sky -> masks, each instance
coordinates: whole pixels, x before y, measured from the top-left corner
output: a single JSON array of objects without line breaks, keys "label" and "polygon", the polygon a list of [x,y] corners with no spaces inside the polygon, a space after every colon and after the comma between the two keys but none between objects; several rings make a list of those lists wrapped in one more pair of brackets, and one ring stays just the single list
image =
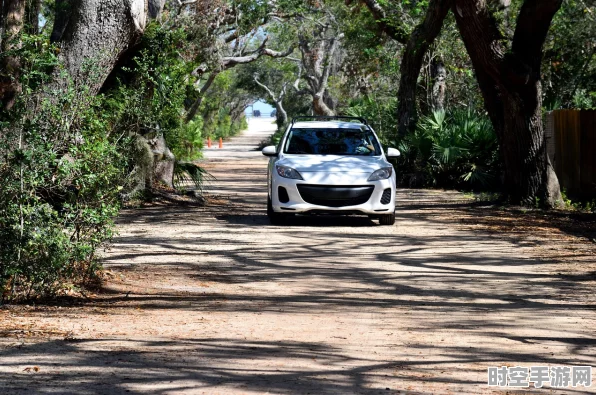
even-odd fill
[{"label": "sky", "polygon": [[246,114],[252,114],[253,109],[261,111],[261,115],[264,117],[268,117],[274,109],[272,106],[262,101],[257,101],[259,102],[254,103],[252,107],[250,106],[245,110]]}]

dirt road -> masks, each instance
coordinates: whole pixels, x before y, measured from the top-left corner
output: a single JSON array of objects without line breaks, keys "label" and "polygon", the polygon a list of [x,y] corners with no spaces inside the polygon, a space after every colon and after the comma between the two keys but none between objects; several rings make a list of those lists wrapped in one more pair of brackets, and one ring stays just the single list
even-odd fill
[{"label": "dirt road", "polygon": [[[209,186],[211,199],[206,207],[159,206],[125,211],[119,221],[120,234],[104,262],[109,276],[104,290],[84,303],[67,306],[18,306],[1,310],[3,327],[0,342],[0,394],[119,394],[123,393],[186,394],[502,394],[507,390],[487,387],[487,366],[596,365],[595,267],[592,252],[576,247],[581,263],[561,260],[558,247],[552,251],[525,237],[508,237],[458,222],[452,209],[469,203],[463,195],[453,192],[400,190],[396,226],[382,227],[366,218],[300,218],[286,227],[269,226],[265,213],[266,183],[266,159],[253,149],[273,130],[268,120],[252,122],[250,131],[219,148],[207,150],[206,165],[218,180]],[[543,389],[531,393],[578,394],[592,392],[593,388]]]}]

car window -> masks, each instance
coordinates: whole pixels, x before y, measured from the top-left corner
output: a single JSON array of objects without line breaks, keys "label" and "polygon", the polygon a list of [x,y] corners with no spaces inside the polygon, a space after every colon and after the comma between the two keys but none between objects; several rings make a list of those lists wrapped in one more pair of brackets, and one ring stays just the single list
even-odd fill
[{"label": "car window", "polygon": [[377,140],[371,130],[367,128],[357,129],[323,128],[297,128],[290,130],[284,148],[284,153],[289,154],[337,155],[377,156],[382,154]]}]

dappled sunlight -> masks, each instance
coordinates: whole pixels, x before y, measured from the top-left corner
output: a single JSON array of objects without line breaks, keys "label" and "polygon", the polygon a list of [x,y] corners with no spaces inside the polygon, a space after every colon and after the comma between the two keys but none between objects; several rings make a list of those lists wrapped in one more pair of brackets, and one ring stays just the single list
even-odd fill
[{"label": "dappled sunlight", "polygon": [[[231,144],[229,162],[207,162],[216,180],[208,186],[210,196],[205,207],[158,205],[124,211],[118,221],[120,233],[104,261],[108,279],[100,293],[66,311],[49,307],[20,313],[22,325],[53,325],[45,341],[15,340],[1,351],[0,372],[10,374],[3,381],[24,393],[32,384],[48,391],[67,388],[70,393],[82,393],[90,385],[101,393],[304,393],[329,394],[405,392],[412,394],[433,394],[448,389],[454,393],[491,393],[486,384],[486,367],[507,365],[592,365],[596,347],[592,334],[596,321],[593,293],[594,279],[590,272],[562,272],[557,255],[537,258],[537,241],[519,237],[506,237],[457,225],[453,215],[458,210],[490,210],[456,192],[398,190],[397,225],[386,227],[364,216],[296,216],[283,226],[270,225],[265,212],[266,182],[266,159],[232,156],[244,148]],[[7,342],[17,328],[7,328],[3,333]],[[33,366],[40,368],[35,374],[23,370]],[[568,389],[565,393],[586,393],[578,389]]]}]

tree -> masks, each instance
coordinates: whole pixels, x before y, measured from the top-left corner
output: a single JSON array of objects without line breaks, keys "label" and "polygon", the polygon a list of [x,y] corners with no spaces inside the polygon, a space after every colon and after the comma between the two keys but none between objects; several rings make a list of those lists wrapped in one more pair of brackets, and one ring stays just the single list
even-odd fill
[{"label": "tree", "polygon": [[[148,2],[143,0],[83,0],[73,3],[66,0],[57,0],[55,21],[51,37],[52,41],[60,46],[60,60],[67,74],[57,70],[55,74],[54,87],[63,88],[71,81],[77,84],[83,84],[91,87],[91,93],[97,93],[116,64],[121,54],[141,36],[145,28],[147,20]],[[90,63],[95,68],[94,73],[89,73]]]},{"label": "tree", "polygon": [[288,121],[288,116],[283,106],[283,101],[286,95],[289,82],[284,83],[279,94],[274,93],[271,89],[264,84],[259,81],[259,76],[255,74],[254,79],[255,83],[265,90],[275,105],[276,111],[276,122],[279,129],[286,125]]},{"label": "tree", "polygon": [[335,115],[333,99],[329,94],[328,89],[329,79],[333,69],[337,65],[338,61],[337,57],[339,45],[343,35],[340,31],[333,15],[326,10],[323,10],[324,17],[321,21],[315,20],[314,26],[310,29],[304,29],[304,32],[298,33],[299,47],[301,54],[301,64],[306,82],[306,88],[301,91],[308,94],[312,97],[312,107],[315,114],[320,115],[331,116]]},{"label": "tree", "polygon": [[[256,61],[264,56],[272,58],[281,58],[289,56],[294,50],[294,46],[283,52],[272,50],[267,47],[268,37],[267,36],[256,50],[252,50],[246,46],[235,44],[236,48],[241,46],[242,48],[234,52],[232,56],[225,56],[220,60],[218,65],[213,66],[209,76],[206,81],[200,89],[198,95],[193,104],[190,108],[186,116],[186,121],[189,122],[195,117],[205,95],[219,73],[239,65],[245,65]],[[193,75],[200,77],[209,70],[209,66],[205,62],[193,71]]]},{"label": "tree", "polygon": [[[498,20],[508,20],[497,15],[509,2],[490,2],[486,0],[467,1],[457,0],[430,0],[425,17],[408,38],[402,62],[398,113],[400,134],[404,134],[416,125],[416,86],[423,57],[429,45],[439,34],[448,11],[452,9],[459,30],[473,65],[477,80],[483,96],[485,106],[499,140],[504,169],[505,195],[515,203],[532,204],[539,199],[545,206],[555,206],[561,199],[558,181],[546,153],[541,113],[542,94],[541,71],[542,50],[552,19],[561,6],[562,0],[525,0],[520,9],[513,37],[508,39],[502,32],[507,27],[499,25]],[[403,40],[403,34],[394,31],[395,27],[387,23],[385,11],[373,0],[364,1],[378,21],[387,26],[384,31],[398,40]]]},{"label": "tree", "polygon": [[444,111],[445,109],[446,74],[446,70],[442,60],[438,59],[433,59],[430,66],[431,70],[432,87],[431,96],[431,106],[433,111]]},{"label": "tree", "polygon": [[556,206],[561,200],[559,184],[547,154],[541,113],[542,104],[541,64],[544,44],[552,19],[561,6],[563,0],[525,0],[519,12],[513,37],[508,44],[499,27],[494,9],[490,7],[486,0],[466,1],[456,0],[453,9],[457,24],[473,64],[477,79],[485,101],[485,106],[499,139],[503,161],[505,193],[515,203],[532,204],[538,199],[547,206]]},{"label": "tree", "polygon": [[[414,29],[411,33],[407,33],[407,26],[397,23],[389,17],[387,11],[375,0],[363,0],[383,31],[398,42],[406,46],[402,58],[400,71],[401,75],[398,96],[398,107],[397,111],[398,125],[398,135],[402,136],[414,131],[418,118],[416,103],[417,84],[424,57],[429,47],[438,36],[452,4],[452,0],[430,0],[424,18]],[[402,11],[399,15],[405,15]]]},{"label": "tree", "polygon": [[2,70],[0,77],[0,99],[3,108],[10,109],[14,105],[16,97],[20,92],[20,85],[18,82],[21,66],[19,57],[9,53],[15,50],[20,46],[19,36],[24,26],[25,20],[25,16],[26,0],[7,0],[2,3],[0,15],[2,37],[0,39],[0,51],[3,55],[0,59],[0,70]]}]

